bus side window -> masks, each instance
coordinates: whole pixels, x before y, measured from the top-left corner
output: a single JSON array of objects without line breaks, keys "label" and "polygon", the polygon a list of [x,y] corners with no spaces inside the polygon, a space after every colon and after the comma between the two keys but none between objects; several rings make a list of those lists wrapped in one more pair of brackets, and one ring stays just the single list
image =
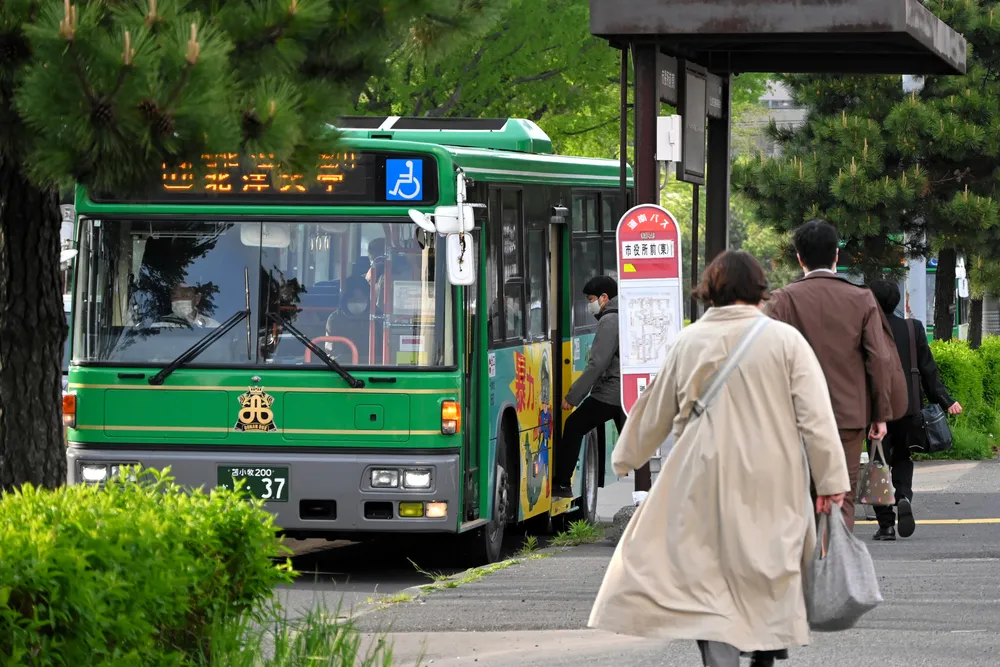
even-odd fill
[{"label": "bus side window", "polygon": [[601,268],[601,239],[598,226],[598,198],[596,194],[582,194],[573,196],[572,217],[571,258],[572,284],[571,300],[573,316],[573,330],[592,328],[596,325],[595,319],[587,311],[586,300],[581,292],[589,279],[600,274]]},{"label": "bus side window", "polygon": [[548,325],[546,314],[547,299],[546,294],[548,283],[548,229],[540,225],[529,227],[526,233],[527,241],[528,303],[528,335],[531,340],[546,339]]},{"label": "bus side window", "polygon": [[524,261],[522,253],[521,232],[522,225],[521,192],[517,190],[503,190],[501,196],[501,254],[503,277],[504,319],[505,326],[504,339],[509,342],[525,339],[524,303],[525,297]]},{"label": "bus side window", "polygon": [[498,259],[500,244],[500,199],[499,192],[491,192],[489,199],[489,222],[485,225],[487,245],[483,253],[486,262],[487,276],[486,294],[488,342],[501,342],[503,338],[503,324],[502,311],[500,307],[498,277]]},{"label": "bus side window", "polygon": [[616,249],[616,234],[618,223],[624,211],[620,203],[620,195],[605,193],[601,194],[601,223],[603,275],[609,275],[617,281],[618,277]]}]

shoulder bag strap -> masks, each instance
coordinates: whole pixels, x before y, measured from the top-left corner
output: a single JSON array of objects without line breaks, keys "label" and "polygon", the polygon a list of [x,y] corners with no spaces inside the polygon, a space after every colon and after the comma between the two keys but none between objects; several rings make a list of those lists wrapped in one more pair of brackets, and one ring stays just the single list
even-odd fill
[{"label": "shoulder bag strap", "polygon": [[767,324],[771,321],[769,317],[760,316],[751,324],[725,362],[715,374],[699,398],[695,401],[692,411],[692,417],[697,418],[703,414],[721,390],[730,375],[735,369],[743,358],[755,339]]},{"label": "shoulder bag strap", "polygon": [[910,381],[912,389],[912,397],[910,401],[910,405],[911,411],[918,411],[922,407],[920,403],[920,373],[918,365],[916,338],[915,327],[912,319],[907,319],[907,323],[909,334],[910,368]]}]

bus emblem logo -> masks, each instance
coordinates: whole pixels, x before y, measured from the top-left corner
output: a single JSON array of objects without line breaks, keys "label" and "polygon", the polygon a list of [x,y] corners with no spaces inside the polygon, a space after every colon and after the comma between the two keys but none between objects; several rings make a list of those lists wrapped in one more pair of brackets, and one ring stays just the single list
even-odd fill
[{"label": "bus emblem logo", "polygon": [[274,416],[271,407],[274,401],[273,397],[265,392],[262,387],[250,387],[248,391],[238,398],[241,408],[238,415],[238,420],[234,427],[236,431],[249,431],[266,432],[275,431]]}]

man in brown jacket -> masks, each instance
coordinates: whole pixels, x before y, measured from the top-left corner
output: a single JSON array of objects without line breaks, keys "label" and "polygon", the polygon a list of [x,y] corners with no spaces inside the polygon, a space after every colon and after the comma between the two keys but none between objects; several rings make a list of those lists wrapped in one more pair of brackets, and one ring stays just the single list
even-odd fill
[{"label": "man in brown jacket", "polygon": [[813,220],[796,229],[793,240],[799,261],[805,272],[804,278],[774,292],[766,310],[770,316],[793,326],[801,332],[813,349],[824,372],[849,470],[851,487],[842,506],[847,524],[853,530],[855,510],[855,493],[866,430],[871,439],[882,439],[886,433],[886,425],[894,416],[891,402],[894,361],[881,311],[872,293],[867,287],[855,285],[836,273],[839,245],[837,229],[825,221]]}]

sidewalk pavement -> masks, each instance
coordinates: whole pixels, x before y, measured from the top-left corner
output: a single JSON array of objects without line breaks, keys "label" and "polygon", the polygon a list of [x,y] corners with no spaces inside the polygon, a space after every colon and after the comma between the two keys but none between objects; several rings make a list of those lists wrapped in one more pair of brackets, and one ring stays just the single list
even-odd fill
[{"label": "sidewalk pavement", "polygon": [[[1000,648],[1000,637],[990,629],[1000,625],[1000,470],[1000,461],[918,463],[915,478],[917,532],[913,538],[893,543],[871,542],[873,528],[860,524],[857,532],[875,558],[885,603],[864,618],[854,630],[844,633],[813,635],[811,648],[794,649],[792,660],[803,667],[861,663],[897,667],[929,666],[994,667]],[[644,640],[585,629],[588,615],[614,547],[606,542],[569,549],[503,569],[475,582],[440,591],[356,619],[367,638],[389,631],[397,664],[442,666],[509,667],[542,664],[552,667],[627,665],[631,667],[679,667],[699,664],[694,644]],[[632,480],[626,477],[600,492],[598,514],[603,522],[631,501]]]}]

